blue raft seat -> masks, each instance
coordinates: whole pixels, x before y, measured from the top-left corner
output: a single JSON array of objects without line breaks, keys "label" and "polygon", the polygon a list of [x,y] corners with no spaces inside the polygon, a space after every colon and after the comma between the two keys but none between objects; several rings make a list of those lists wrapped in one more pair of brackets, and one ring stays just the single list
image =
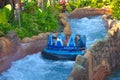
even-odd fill
[{"label": "blue raft seat", "polygon": [[59,33],[57,39],[57,40],[55,45],[59,47],[62,46],[63,46],[62,37]]},{"label": "blue raft seat", "polygon": [[82,47],[82,48],[86,48],[86,36],[85,35],[81,35]]},{"label": "blue raft seat", "polygon": [[52,46],[53,44],[53,38],[52,40],[53,35],[51,33],[48,37],[48,46]]},{"label": "blue raft seat", "polygon": [[71,47],[75,47],[76,46],[74,40],[74,38],[75,37],[71,36],[69,41],[67,45],[67,46]]}]

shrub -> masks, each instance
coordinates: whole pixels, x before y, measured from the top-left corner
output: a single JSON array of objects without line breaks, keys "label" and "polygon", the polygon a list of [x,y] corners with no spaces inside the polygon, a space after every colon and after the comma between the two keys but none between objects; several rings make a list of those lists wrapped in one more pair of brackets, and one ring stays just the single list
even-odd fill
[{"label": "shrub", "polygon": [[0,12],[0,17],[1,15],[0,22],[0,36],[1,36],[7,33],[12,30],[15,30],[20,38],[29,37],[34,36],[32,35],[36,35],[40,33],[47,32],[54,32],[59,29],[58,23],[58,19],[59,11],[53,7],[49,7],[44,10],[46,11],[43,11],[39,8],[37,6],[35,2],[34,1],[32,2],[25,7],[25,11],[20,13],[21,15],[20,14],[21,20],[21,27],[19,27],[17,22],[8,23],[9,14],[7,14],[11,12],[6,8],[1,9]]},{"label": "shrub", "polygon": [[112,13],[112,14],[114,17],[115,18],[119,20],[120,20],[120,6],[119,8],[120,4],[120,0],[115,0],[111,2],[113,3],[111,5]]}]

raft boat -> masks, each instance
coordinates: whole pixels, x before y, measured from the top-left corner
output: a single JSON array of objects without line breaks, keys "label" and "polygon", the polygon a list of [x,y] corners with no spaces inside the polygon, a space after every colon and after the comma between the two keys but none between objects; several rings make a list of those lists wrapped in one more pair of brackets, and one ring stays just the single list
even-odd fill
[{"label": "raft boat", "polygon": [[62,34],[58,34],[58,36],[56,38],[52,35],[54,34],[49,34],[48,38],[48,42],[47,46],[43,49],[42,54],[43,57],[48,59],[57,60],[75,60],[77,55],[83,55],[85,54],[86,44],[86,36],[84,35],[80,35],[80,39],[79,40],[75,40],[78,35],[79,34],[75,35],[75,34],[70,36],[70,38],[67,44],[65,45],[64,43],[65,35],[63,36]]}]

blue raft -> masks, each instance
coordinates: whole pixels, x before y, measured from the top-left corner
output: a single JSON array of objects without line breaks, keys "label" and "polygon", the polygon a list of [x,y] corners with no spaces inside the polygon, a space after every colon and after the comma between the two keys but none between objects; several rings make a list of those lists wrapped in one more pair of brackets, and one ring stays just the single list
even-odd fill
[{"label": "blue raft", "polygon": [[78,36],[81,38],[78,40],[76,40],[76,38],[78,35],[79,34],[75,35],[76,34],[71,35],[71,36],[67,44],[64,44],[64,42],[65,36],[63,32],[62,34],[58,34],[58,36],[56,38],[52,35],[54,34],[49,34],[48,38],[48,42],[47,46],[43,49],[42,54],[43,57],[48,59],[57,60],[75,60],[77,55],[83,55],[85,54],[86,44],[86,37],[87,36],[83,35]]}]

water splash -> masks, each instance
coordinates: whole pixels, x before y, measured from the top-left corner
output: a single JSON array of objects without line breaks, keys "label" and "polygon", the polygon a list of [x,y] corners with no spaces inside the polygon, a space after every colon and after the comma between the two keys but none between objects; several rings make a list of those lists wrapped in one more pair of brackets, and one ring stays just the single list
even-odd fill
[{"label": "water splash", "polygon": [[57,80],[55,79],[60,80],[66,80],[68,75],[71,71],[74,64],[74,61],[56,61],[44,59],[42,58],[40,53],[36,53],[38,54],[29,55],[22,59],[12,63],[12,64],[11,68],[7,70],[8,71],[2,73],[0,76],[0,80]]},{"label": "water splash", "polygon": [[107,32],[107,30],[106,30],[104,25],[102,21],[102,16],[96,16],[98,17],[94,17],[86,18],[87,17],[80,19],[74,19],[68,20],[69,23],[71,27],[72,33],[76,33],[77,35],[77,33],[82,35],[86,35],[87,39],[87,43],[85,44],[87,44],[87,48],[89,48],[91,44],[95,43],[96,41],[101,39],[104,38]]},{"label": "water splash", "polygon": [[120,69],[117,69],[117,70],[113,72],[110,76],[107,76],[105,80],[120,80]]},{"label": "water splash", "polygon": [[[56,61],[44,59],[42,58],[40,52],[39,53],[31,55],[29,55],[20,60],[13,62],[11,68],[4,72],[0,75],[0,80],[66,80],[71,71],[73,67],[75,62],[73,61]],[[103,38],[106,34],[106,31],[103,24],[102,23],[102,17],[100,16],[97,17],[87,18],[78,19],[74,19],[68,20],[71,26],[71,29],[73,33],[77,33],[82,34],[87,36],[87,48],[89,48],[89,46],[99,39]]]}]

